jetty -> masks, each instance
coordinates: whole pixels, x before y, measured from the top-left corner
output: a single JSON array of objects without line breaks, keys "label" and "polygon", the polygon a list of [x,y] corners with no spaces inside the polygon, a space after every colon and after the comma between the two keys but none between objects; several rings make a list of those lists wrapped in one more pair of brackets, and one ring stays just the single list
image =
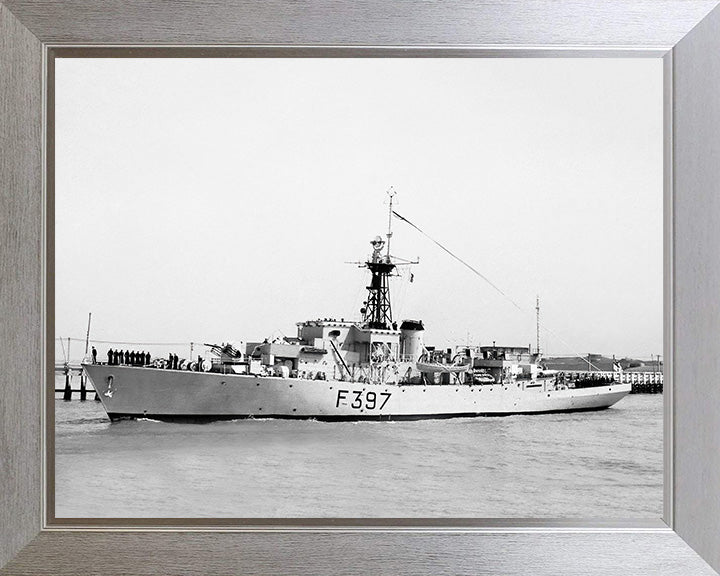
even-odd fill
[{"label": "jetty", "polygon": [[[80,364],[71,364],[67,363],[59,364],[55,363],[55,374],[65,374],[65,384],[63,388],[54,388],[55,393],[63,393],[63,400],[68,401],[72,400],[74,392],[82,402],[87,400],[88,394],[94,394],[94,401],[100,401],[97,393],[92,385],[88,380],[86,373]],[[79,375],[79,388],[72,388],[73,375]]]},{"label": "jetty", "polygon": [[576,380],[580,381],[598,379],[606,379],[625,384],[631,384],[631,394],[655,394],[663,392],[663,372],[624,372],[602,371],[565,371],[563,372],[571,381]]},{"label": "jetty", "polygon": [[562,373],[571,380],[577,380],[610,379],[618,382],[632,385],[631,394],[653,394],[662,393],[664,380],[663,363],[660,356],[652,356],[650,360],[645,360],[630,358],[623,358],[619,360],[598,354],[590,354],[580,357],[552,357],[544,358],[542,362],[546,369]]}]

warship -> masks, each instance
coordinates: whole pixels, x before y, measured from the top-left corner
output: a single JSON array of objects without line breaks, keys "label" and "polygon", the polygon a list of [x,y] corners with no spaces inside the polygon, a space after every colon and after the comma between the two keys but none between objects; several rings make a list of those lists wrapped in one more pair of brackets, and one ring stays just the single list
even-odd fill
[{"label": "warship", "polygon": [[207,344],[212,358],[184,361],[172,356],[166,360],[143,355],[132,363],[109,356],[107,363],[82,363],[110,420],[145,418],[167,421],[203,421],[257,418],[315,419],[325,421],[390,420],[412,420],[600,410],[612,406],[630,392],[631,386],[607,378],[576,386],[558,375],[542,372],[539,350],[532,354],[530,347],[489,346],[439,350],[424,344],[424,323],[418,319],[393,320],[389,282],[399,267],[418,263],[397,258],[390,253],[393,210],[391,193],[387,234],[373,238],[371,256],[358,264],[368,270],[370,279],[359,320],[323,318],[297,323],[297,336],[258,342]]}]

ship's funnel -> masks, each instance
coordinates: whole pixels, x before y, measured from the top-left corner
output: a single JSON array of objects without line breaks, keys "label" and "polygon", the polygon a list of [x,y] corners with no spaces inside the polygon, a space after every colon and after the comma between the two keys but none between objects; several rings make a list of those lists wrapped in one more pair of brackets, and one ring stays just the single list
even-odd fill
[{"label": "ship's funnel", "polygon": [[404,320],[400,327],[400,337],[401,353],[403,360],[411,362],[417,362],[424,353],[424,327],[422,321],[418,320]]}]

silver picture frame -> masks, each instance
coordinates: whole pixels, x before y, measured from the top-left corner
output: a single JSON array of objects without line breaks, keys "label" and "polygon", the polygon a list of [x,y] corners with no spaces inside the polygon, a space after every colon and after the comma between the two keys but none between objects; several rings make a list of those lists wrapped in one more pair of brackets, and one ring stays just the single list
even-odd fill
[{"label": "silver picture frame", "polygon": [[[157,573],[419,574],[455,573],[522,574],[531,566],[535,574],[713,574],[720,566],[720,390],[713,382],[720,368],[720,319],[719,192],[720,172],[720,9],[717,1],[686,0],[557,3],[551,0],[523,1],[399,2],[251,2],[67,1],[0,0],[0,348],[3,360],[0,372],[0,574]],[[255,524],[133,521],[124,523],[56,522],[48,512],[52,507],[52,438],[45,383],[48,363],[52,363],[52,300],[46,271],[54,266],[46,242],[52,240],[52,104],[52,66],[55,57],[77,54],[208,56],[224,50],[262,55],[516,57],[661,57],[664,64],[665,155],[664,220],[665,496],[663,520],[506,520],[262,521]]]}]

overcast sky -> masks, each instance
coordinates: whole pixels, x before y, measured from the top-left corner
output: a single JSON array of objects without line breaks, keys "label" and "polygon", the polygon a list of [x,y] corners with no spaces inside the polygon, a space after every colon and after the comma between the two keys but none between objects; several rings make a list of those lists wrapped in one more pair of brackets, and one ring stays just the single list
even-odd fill
[{"label": "overcast sky", "polygon": [[84,338],[88,311],[93,313],[91,339],[138,342],[243,341],[296,332],[295,322],[318,317],[359,318],[368,272],[345,262],[361,260],[371,253],[370,239],[387,231],[387,188],[395,187],[397,211],[484,274],[525,310],[520,313],[510,301],[402,221],[394,220],[393,254],[421,262],[391,284],[395,319],[423,319],[428,343],[442,347],[465,343],[524,345],[535,342],[535,296],[541,298],[542,348],[548,354],[593,352],[646,357],[662,352],[662,62],[656,59],[60,59],[56,61],[56,336]]}]

